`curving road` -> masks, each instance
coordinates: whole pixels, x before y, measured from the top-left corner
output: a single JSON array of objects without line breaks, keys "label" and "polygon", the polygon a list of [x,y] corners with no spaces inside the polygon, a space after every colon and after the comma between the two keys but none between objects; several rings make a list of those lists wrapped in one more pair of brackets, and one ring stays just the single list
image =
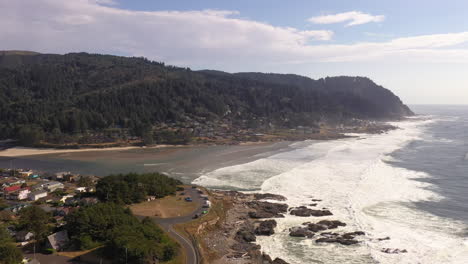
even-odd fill
[{"label": "curving road", "polygon": [[189,215],[180,217],[168,218],[153,218],[154,221],[162,227],[164,231],[165,231],[179,243],[186,253],[186,264],[199,264],[200,262],[199,252],[197,246],[190,240],[177,232],[172,226],[176,224],[188,222],[192,220],[195,214],[200,214],[203,210],[202,206],[203,202],[202,198],[200,198],[200,195],[197,190],[198,189],[186,188],[184,197],[191,197],[194,203],[197,203],[198,208]]}]

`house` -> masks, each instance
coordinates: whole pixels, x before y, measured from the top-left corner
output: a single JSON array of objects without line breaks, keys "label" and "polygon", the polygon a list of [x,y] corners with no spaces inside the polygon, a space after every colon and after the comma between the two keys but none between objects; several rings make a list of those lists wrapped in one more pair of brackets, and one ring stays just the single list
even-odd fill
[{"label": "house", "polygon": [[50,192],[52,192],[58,189],[64,188],[64,184],[55,181],[51,181],[44,184],[43,185],[44,189]]},{"label": "house", "polygon": [[14,192],[7,195],[7,199],[14,200],[24,200],[28,198],[28,194],[30,193],[30,188],[27,187]]},{"label": "house", "polygon": [[59,172],[55,173],[52,177],[54,180],[65,180],[65,179],[67,175],[71,175],[71,172]]},{"label": "house", "polygon": [[19,185],[13,185],[15,186],[5,187],[3,190],[3,194],[6,200],[7,198],[8,200],[9,195],[21,189],[21,186]]},{"label": "house", "polygon": [[67,230],[63,230],[63,231],[58,232],[48,236],[47,238],[47,242],[48,246],[49,246],[55,250],[60,251],[66,248],[70,241],[69,239]]},{"label": "house", "polygon": [[28,241],[32,239],[34,235],[32,232],[28,231],[18,231],[15,236],[18,243],[19,242],[24,242]]},{"label": "house", "polygon": [[48,193],[46,192],[48,191],[34,191],[36,192],[31,192],[28,196],[30,201],[35,201],[41,198],[46,197]]},{"label": "house", "polygon": [[69,198],[71,198],[75,196],[73,195],[65,195],[61,197],[60,202],[66,203],[64,202]]},{"label": "house", "polygon": [[26,177],[24,178],[31,176],[29,175],[33,174],[33,171],[32,170],[22,171],[22,170],[18,172],[20,177]]},{"label": "house", "polygon": [[64,180],[70,182],[74,182],[78,180],[79,178],[79,176],[78,175],[68,174],[64,176]]},{"label": "house", "polygon": [[35,179],[39,178],[39,175],[37,174],[33,174],[28,177],[31,179]]},{"label": "house", "polygon": [[78,187],[74,190],[79,193],[86,192],[86,190],[87,192],[86,187]]}]

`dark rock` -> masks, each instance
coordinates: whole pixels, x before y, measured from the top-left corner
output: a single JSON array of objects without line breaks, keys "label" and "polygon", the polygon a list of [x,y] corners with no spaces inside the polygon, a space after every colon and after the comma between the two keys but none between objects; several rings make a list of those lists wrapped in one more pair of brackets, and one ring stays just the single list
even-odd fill
[{"label": "dark rock", "polygon": [[355,231],[357,232],[352,232],[343,234],[342,237],[346,239],[353,239],[357,236],[361,236],[366,234],[365,233],[361,231]]},{"label": "dark rock", "polygon": [[251,218],[270,218],[285,217],[282,214],[287,212],[288,206],[287,204],[282,204],[265,202],[257,201],[251,201],[253,202],[248,202],[247,205],[251,208],[256,210],[256,211],[248,213]]},{"label": "dark rock", "polygon": [[312,238],[314,235],[315,234],[306,228],[300,227],[294,227],[289,229],[290,233],[289,235],[293,237],[303,237]]},{"label": "dark rock", "polygon": [[270,263],[275,264],[289,264],[289,263],[280,258],[276,258]]},{"label": "dark rock", "polygon": [[359,243],[357,240],[351,239],[347,239],[340,237],[333,238],[329,238],[323,237],[325,238],[320,238],[315,241],[318,243],[338,243],[344,245],[351,245]]},{"label": "dark rock", "polygon": [[384,253],[390,254],[394,254],[407,253],[407,250],[405,249],[401,250],[399,249],[383,248],[381,251]]},{"label": "dark rock", "polygon": [[378,241],[390,240],[390,237],[385,237],[383,238],[377,238]]},{"label": "dark rock", "polygon": [[277,222],[274,220],[268,220],[260,222],[259,226],[255,229],[255,234],[258,235],[269,236],[273,234],[274,234],[274,229],[277,225]]},{"label": "dark rock", "polygon": [[308,208],[304,206],[300,206],[300,207],[293,208],[290,212],[291,215],[294,215],[303,217],[316,216],[316,217],[323,216],[328,216],[333,214],[328,210],[316,210]]},{"label": "dark rock", "polygon": [[252,231],[245,229],[240,229],[236,234],[235,239],[236,241],[241,242],[247,242],[247,243],[256,241],[256,239],[255,235]]},{"label": "dark rock", "polygon": [[307,229],[313,232],[317,232],[322,231],[327,229],[327,226],[323,225],[316,224],[312,223],[311,223],[307,225]]},{"label": "dark rock", "polygon": [[266,264],[268,264],[272,263],[272,260],[270,256],[264,253],[262,255],[262,262]]},{"label": "dark rock", "polygon": [[257,194],[259,193],[253,195],[256,200],[262,200],[266,199],[270,200],[285,201],[286,199],[287,198],[281,195],[273,194],[269,193]]},{"label": "dark rock", "polygon": [[322,220],[317,223],[318,225],[322,225],[327,226],[328,229],[334,229],[340,226],[346,226],[346,224],[340,221],[336,220]]},{"label": "dark rock", "polygon": [[324,232],[320,234],[322,236],[328,238],[335,238],[339,236],[339,234],[338,233],[328,232]]},{"label": "dark rock", "polygon": [[317,203],[311,203],[313,204],[309,204],[309,206],[317,206]]},{"label": "dark rock", "polygon": [[311,201],[316,202],[320,202],[323,200],[317,199],[311,199]]}]

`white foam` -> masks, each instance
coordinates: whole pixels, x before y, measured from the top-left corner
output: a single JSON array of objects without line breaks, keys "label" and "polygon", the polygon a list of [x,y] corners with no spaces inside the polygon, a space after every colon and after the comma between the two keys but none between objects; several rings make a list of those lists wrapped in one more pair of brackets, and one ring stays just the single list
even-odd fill
[{"label": "white foam", "polygon": [[[344,230],[365,230],[368,234],[368,238],[363,245],[352,250],[346,247],[317,245],[309,241],[296,244],[290,242],[298,239],[288,237],[287,230],[291,227],[298,225],[297,217],[288,216],[280,220],[279,233],[270,237],[263,237],[258,240],[265,251],[274,257],[282,257],[293,263],[308,263],[314,261],[321,261],[325,263],[372,263],[376,261],[380,263],[457,263],[468,258],[468,252],[456,234],[464,227],[461,223],[455,223],[418,210],[411,206],[412,202],[442,199],[430,190],[430,185],[413,179],[428,177],[424,173],[393,167],[383,161],[389,158],[387,154],[400,148],[414,140],[419,140],[422,132],[421,127],[432,122],[427,121],[394,123],[402,128],[382,135],[373,135],[361,140],[350,139],[346,141],[319,143],[329,145],[329,151],[322,157],[267,180],[262,186],[262,191],[282,194],[288,197],[288,203],[294,206],[303,205],[311,194],[324,201],[320,205],[331,209],[335,215],[328,219],[339,219],[350,224]],[[409,250],[407,254],[388,254],[380,252],[382,248],[396,248]],[[378,241],[377,238],[391,236],[390,241]],[[307,219],[301,218],[300,222],[317,220],[313,218]],[[304,254],[293,254],[301,250]]]},{"label": "white foam", "polygon": [[[307,221],[317,221],[317,218],[305,218],[290,216],[277,220],[278,226],[273,236],[256,238],[264,251],[274,257],[280,257],[291,263],[426,263],[461,263],[468,258],[468,248],[463,240],[457,235],[465,226],[418,210],[413,206],[413,202],[443,199],[430,190],[431,185],[414,179],[429,177],[424,173],[390,166],[386,161],[391,161],[392,157],[388,154],[403,147],[414,140],[421,140],[425,126],[435,121],[427,119],[414,119],[390,124],[402,128],[382,134],[361,136],[358,138],[320,142],[304,142],[293,144],[297,149],[245,164],[220,169],[202,176],[194,182],[206,186],[226,186],[244,189],[261,188],[261,191],[275,193],[287,196],[289,206],[299,206],[311,202],[311,197],[324,200],[318,206],[331,209],[334,215],[325,219],[338,219],[348,224],[342,231],[364,230],[368,234],[361,245],[348,247],[337,245],[317,244],[310,239],[290,238],[288,229]],[[407,254],[388,254],[380,252],[382,248],[396,248],[409,250]],[[391,236],[389,241],[378,241],[377,238]]]}]

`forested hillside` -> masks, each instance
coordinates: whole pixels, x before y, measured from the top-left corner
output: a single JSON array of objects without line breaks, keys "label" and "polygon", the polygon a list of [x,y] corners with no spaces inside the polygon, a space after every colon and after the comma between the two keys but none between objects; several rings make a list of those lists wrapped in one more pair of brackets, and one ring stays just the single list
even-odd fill
[{"label": "forested hillside", "polygon": [[[14,51],[0,53],[0,139],[9,138],[20,139],[24,145],[33,145],[41,140],[62,141],[74,135],[80,135],[79,139],[85,144],[93,134],[104,131],[110,136],[145,137],[149,131],[153,131],[149,140],[171,143],[176,143],[190,137],[198,128],[210,123],[227,124],[231,127],[277,127],[316,126],[319,122],[338,123],[351,118],[370,119],[398,118],[412,113],[394,94],[366,78],[358,77],[334,77],[316,80],[294,75],[247,73],[231,74],[214,71],[193,71],[189,69],[174,67],[145,59],[81,53],[74,53],[63,55],[41,54]],[[168,124],[193,128],[188,130],[160,130]]]}]

